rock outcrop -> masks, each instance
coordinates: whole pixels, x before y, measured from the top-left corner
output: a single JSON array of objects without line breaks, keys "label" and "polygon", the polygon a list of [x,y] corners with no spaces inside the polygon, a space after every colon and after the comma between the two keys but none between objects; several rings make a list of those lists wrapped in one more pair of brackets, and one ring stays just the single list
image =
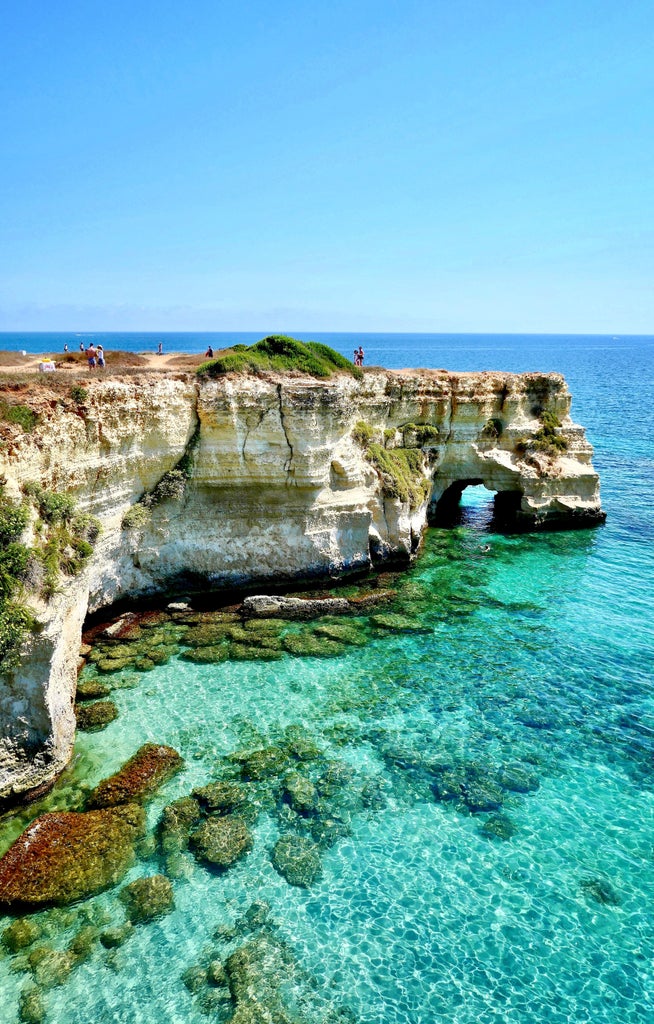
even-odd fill
[{"label": "rock outcrop", "polygon": [[202,382],[191,374],[139,376],[90,380],[84,407],[63,400],[41,401],[39,429],[15,438],[0,454],[0,466],[10,498],[30,481],[73,495],[79,509],[99,517],[103,530],[85,570],[46,603],[34,601],[34,612],[42,627],[24,647],[21,667],[0,678],[0,801],[15,800],[53,781],[70,758],[75,727],[74,694],[81,628],[85,615],[127,596],[177,590],[332,577],[390,558],[409,558],[416,552],[427,519],[445,512],[466,484],[481,482],[499,495],[498,508],[521,526],[584,525],[602,521],[598,482],[583,429],[569,419],[571,396],[561,375],[371,370],[359,381],[346,374],[319,381],[299,374],[232,375]]}]

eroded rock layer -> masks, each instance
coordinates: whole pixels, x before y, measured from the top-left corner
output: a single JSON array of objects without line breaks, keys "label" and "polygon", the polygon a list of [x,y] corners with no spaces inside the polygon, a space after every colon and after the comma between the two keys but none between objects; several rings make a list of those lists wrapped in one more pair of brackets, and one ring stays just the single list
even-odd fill
[{"label": "eroded rock layer", "polygon": [[230,376],[202,382],[190,375],[94,379],[83,407],[66,400],[43,404],[38,432],[18,436],[1,451],[0,466],[9,496],[19,497],[23,485],[33,480],[52,490],[72,493],[80,509],[99,517],[103,530],[86,569],[46,603],[32,601],[41,628],[27,642],[19,669],[0,678],[0,800],[15,799],[53,781],[70,758],[75,727],[74,696],[81,628],[85,615],[126,596],[334,576],[389,558],[410,557],[417,549],[427,518],[447,508],[467,483],[483,483],[498,494],[498,507],[523,526],[586,525],[602,520],[598,480],[583,429],[569,419],[571,395],[561,375],[368,370],[361,381],[344,374],[320,381],[299,375]]}]

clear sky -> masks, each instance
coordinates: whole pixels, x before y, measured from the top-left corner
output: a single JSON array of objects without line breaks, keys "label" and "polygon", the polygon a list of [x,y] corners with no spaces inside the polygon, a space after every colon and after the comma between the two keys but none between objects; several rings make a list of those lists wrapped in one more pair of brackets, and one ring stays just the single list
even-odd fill
[{"label": "clear sky", "polygon": [[654,5],[651,0],[329,0],[238,0],[4,0],[0,16],[0,330],[381,330],[654,333]]}]

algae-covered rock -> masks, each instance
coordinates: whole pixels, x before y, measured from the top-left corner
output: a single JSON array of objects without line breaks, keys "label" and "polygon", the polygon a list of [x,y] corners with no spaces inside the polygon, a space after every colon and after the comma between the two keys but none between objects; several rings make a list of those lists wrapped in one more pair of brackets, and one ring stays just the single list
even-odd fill
[{"label": "algae-covered rock", "polygon": [[112,701],[103,700],[88,704],[76,705],[75,712],[77,724],[77,728],[83,731],[95,732],[103,729],[118,716],[118,710],[116,706]]},{"label": "algae-covered rock", "polygon": [[120,898],[126,908],[127,916],[132,924],[147,923],[174,910],[174,898],[172,884],[164,875],[159,874],[138,879],[121,889]]},{"label": "algae-covered rock", "polygon": [[36,985],[26,985],[21,991],[19,999],[19,1020],[24,1024],[42,1024],[46,1017],[46,1008],[41,991]]},{"label": "algae-covered rock", "polygon": [[198,993],[207,983],[208,977],[207,970],[199,965],[192,965],[183,972],[181,979],[186,988],[192,993]]},{"label": "algae-covered rock", "polygon": [[121,807],[83,812],[56,812],[43,815],[36,819],[14,843],[0,861],[0,905],[41,907],[50,904],[67,904],[94,894],[114,884],[120,880],[134,861],[134,844],[143,833],[145,824],[144,812],[138,805],[128,804]]},{"label": "algae-covered rock", "polygon": [[358,627],[350,623],[328,623],[317,626],[314,631],[316,635],[325,637],[347,645],[361,647],[365,646],[368,642],[368,638],[364,632]]},{"label": "algae-covered rock", "polygon": [[257,750],[237,751],[228,756],[230,760],[240,765],[241,774],[244,779],[256,781],[268,778],[273,778],[281,774],[288,765],[288,755],[283,749],[277,746],[271,746]]},{"label": "algae-covered rock", "polygon": [[101,943],[105,948],[110,949],[117,948],[121,946],[129,939],[133,932],[133,926],[131,921],[125,921],[123,924],[106,929],[100,933],[99,939]]},{"label": "algae-covered rock", "polygon": [[315,785],[306,777],[296,772],[288,774],[284,779],[284,789],[285,795],[292,808],[299,813],[306,812],[314,809],[316,805],[317,793]]},{"label": "algae-covered rock", "polygon": [[297,1019],[295,1014],[289,1015],[284,1006],[280,990],[293,971],[294,965],[292,958],[284,945],[266,934],[260,934],[231,954],[225,962],[225,969],[236,1010],[232,1020],[235,1024],[288,1024]]},{"label": "algae-covered rock", "polygon": [[480,833],[488,838],[496,838],[505,841],[509,840],[516,834],[518,830],[511,818],[504,814],[496,814],[488,818],[479,829]]},{"label": "algae-covered rock", "polygon": [[287,620],[277,619],[253,619],[245,620],[243,624],[244,631],[249,634],[255,634],[258,636],[278,636],[284,627],[288,625]]},{"label": "algae-covered rock", "polygon": [[132,658],[123,657],[121,658],[105,658],[99,659],[96,663],[97,669],[102,673],[111,674],[109,673],[119,672],[132,665]]},{"label": "algae-covered rock", "polygon": [[184,762],[182,758],[172,747],[151,743],[147,743],[140,748],[115,774],[102,781],[90,795],[87,802],[88,808],[98,808],[116,806],[124,803],[145,800],[182,768]]},{"label": "algae-covered rock", "polygon": [[247,853],[252,848],[252,836],[246,824],[240,817],[212,817],[202,824],[198,830],[191,836],[191,845],[194,849],[197,858],[219,868],[227,868]]},{"label": "algae-covered rock", "polygon": [[340,643],[325,636],[318,636],[307,633],[290,633],[283,637],[283,647],[291,654],[298,657],[333,657],[343,654],[346,648],[344,644]]},{"label": "algae-covered rock", "polygon": [[234,660],[247,661],[275,661],[280,660],[283,656],[283,652],[274,646],[254,646],[251,644],[245,644],[233,643],[229,648],[229,657]]},{"label": "algae-covered rock", "polygon": [[423,626],[418,622],[404,615],[396,613],[378,613],[371,616],[369,621],[376,627],[387,631],[404,633],[409,632],[430,632],[429,628]]},{"label": "algae-covered rock", "polygon": [[245,802],[246,795],[242,787],[236,783],[217,781],[200,788],[193,790],[192,795],[203,806],[209,811],[230,811]]},{"label": "algae-covered rock", "polygon": [[183,797],[164,808],[159,824],[159,837],[162,853],[173,853],[178,852],[186,848],[191,828],[201,819],[200,803],[191,797]]},{"label": "algae-covered rock", "polygon": [[111,688],[106,684],[97,679],[80,679],[77,681],[76,702],[81,702],[100,699],[109,695]]},{"label": "algae-covered rock", "polygon": [[498,810],[502,806],[503,800],[503,795],[501,789],[491,781],[477,781],[467,783],[464,790],[463,799],[469,810],[473,813]]},{"label": "algae-covered rock", "polygon": [[295,759],[304,762],[315,760],[322,756],[322,751],[317,745],[313,737],[302,726],[296,725],[291,725],[285,730],[284,739],[284,749]]},{"label": "algae-covered rock", "polygon": [[286,880],[289,884],[301,887],[308,887],[321,874],[321,865],[318,847],[310,840],[304,837],[288,834],[281,837],[274,846],[272,853],[272,863],[275,868]]},{"label": "algae-covered rock", "polygon": [[83,962],[89,958],[93,951],[97,943],[99,936],[99,929],[90,924],[80,928],[71,941],[68,946],[68,951],[74,955],[77,963]]},{"label": "algae-covered rock", "polygon": [[212,645],[213,646],[191,648],[182,652],[181,657],[185,660],[200,664],[217,664],[228,660],[231,651],[227,645],[222,646]]},{"label": "algae-covered rock", "polygon": [[438,773],[434,779],[433,788],[434,795],[437,800],[443,802],[460,798],[463,796],[466,779],[465,773],[459,769],[449,769]]},{"label": "algae-covered rock", "polygon": [[27,918],[20,918],[11,923],[2,933],[2,943],[9,952],[15,953],[30,946],[41,937],[42,931],[41,927],[34,921]]},{"label": "algae-covered rock", "polygon": [[585,895],[601,905],[616,906],[620,905],[621,901],[619,894],[609,881],[600,877],[582,879],[579,884]]},{"label": "algae-covered rock", "polygon": [[537,791],[540,785],[538,778],[531,772],[527,770],[521,765],[506,765],[498,773],[497,780],[504,789],[512,792],[523,793],[527,793]]},{"label": "algae-covered rock", "polygon": [[60,951],[48,946],[41,946],[34,949],[28,957],[30,967],[33,973],[35,982],[42,988],[47,989],[64,985],[76,965],[76,956],[69,951]]}]

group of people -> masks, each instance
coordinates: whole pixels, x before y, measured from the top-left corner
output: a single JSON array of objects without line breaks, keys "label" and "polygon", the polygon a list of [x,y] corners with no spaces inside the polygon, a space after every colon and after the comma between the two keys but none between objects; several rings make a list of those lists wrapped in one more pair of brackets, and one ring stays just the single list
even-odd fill
[{"label": "group of people", "polygon": [[93,370],[97,365],[100,369],[105,367],[105,357],[103,347],[101,344],[96,347],[92,342],[85,350],[83,343],[80,343],[80,351],[84,352],[88,362],[89,369]]},{"label": "group of people", "polygon": [[359,348],[354,349],[353,357],[353,361],[355,366],[363,366],[364,360],[364,351],[361,345]]}]

